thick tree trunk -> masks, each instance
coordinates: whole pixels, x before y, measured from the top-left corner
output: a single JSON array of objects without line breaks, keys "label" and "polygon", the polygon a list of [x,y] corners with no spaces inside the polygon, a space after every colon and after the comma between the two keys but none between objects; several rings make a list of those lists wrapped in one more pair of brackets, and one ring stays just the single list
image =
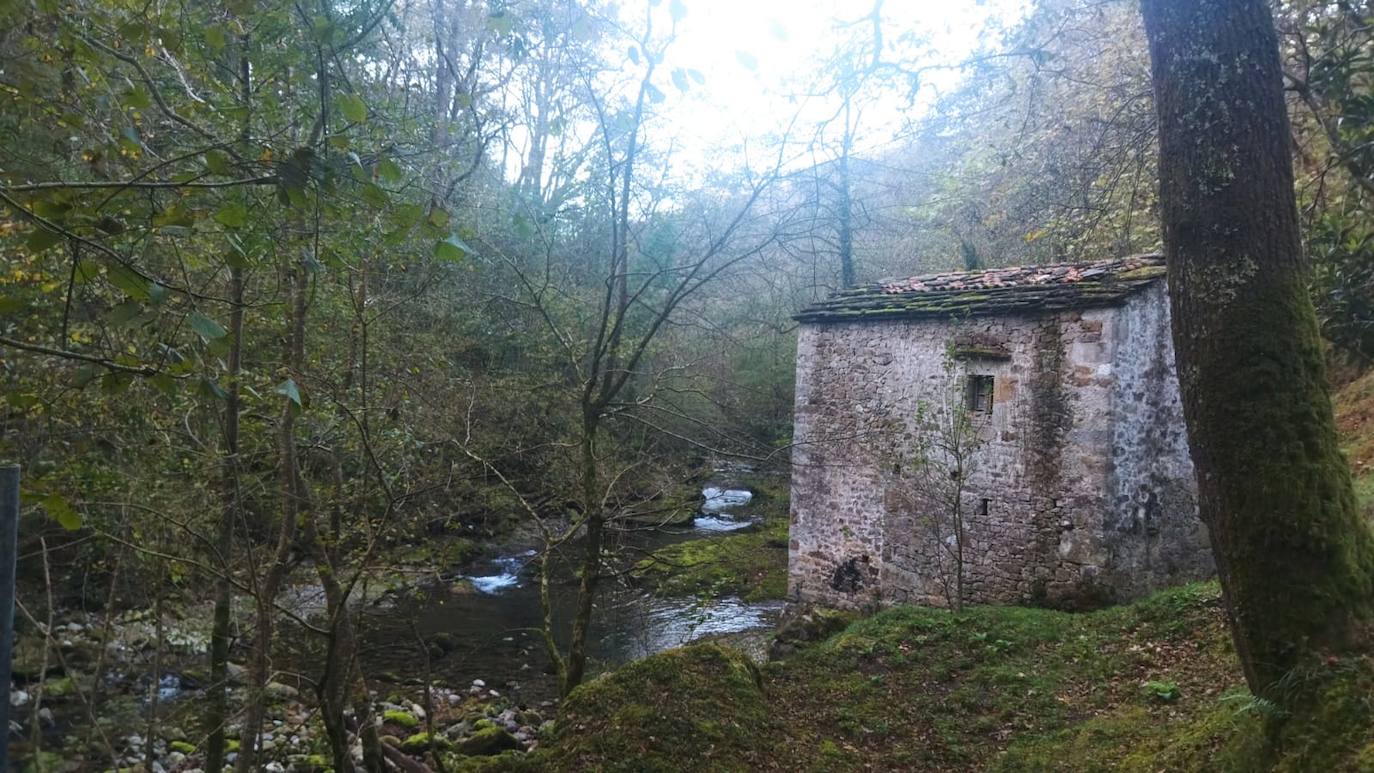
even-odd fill
[{"label": "thick tree trunk", "polygon": [[1208,526],[1231,618],[1233,636],[1252,692],[1267,698],[1281,698],[1280,679],[1316,656],[1364,648],[1373,609],[1374,543],[1356,505],[1347,463],[1338,449],[1318,330],[1306,286],[1308,268],[1302,257],[1275,30],[1264,0],[1142,0],[1159,118],[1161,203],[1178,369],[1203,518]]}]

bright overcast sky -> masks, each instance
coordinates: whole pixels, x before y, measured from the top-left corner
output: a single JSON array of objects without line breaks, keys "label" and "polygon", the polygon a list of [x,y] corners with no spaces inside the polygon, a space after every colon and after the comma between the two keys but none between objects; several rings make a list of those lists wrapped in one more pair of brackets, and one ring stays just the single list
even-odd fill
[{"label": "bright overcast sky", "polygon": [[[816,61],[831,52],[837,23],[858,20],[869,13],[873,0],[683,0],[688,12],[664,64],[661,88],[668,96],[665,111],[681,150],[678,159],[708,158],[743,139],[769,133],[795,114],[799,107],[787,97],[797,93],[816,70]],[[1000,31],[1014,24],[1024,12],[1025,0],[889,0],[883,5],[884,35],[889,44],[904,32],[914,31],[928,41],[936,60],[955,62],[965,59],[985,41],[994,47],[1000,40]],[[886,143],[899,123],[906,105],[894,103],[890,109],[876,108],[865,114],[859,151]],[[675,67],[694,68],[705,74],[705,84],[685,96],[673,86],[666,75]],[[739,61],[738,50],[755,58],[758,66],[753,71]],[[958,79],[956,74],[947,72],[930,78],[946,86]]]}]

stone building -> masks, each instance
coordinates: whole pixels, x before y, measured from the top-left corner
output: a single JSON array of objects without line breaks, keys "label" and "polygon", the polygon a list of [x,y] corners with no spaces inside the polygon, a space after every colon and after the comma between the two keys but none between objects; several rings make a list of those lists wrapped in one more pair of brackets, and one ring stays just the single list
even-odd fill
[{"label": "stone building", "polygon": [[1205,527],[1200,523],[1175,370],[1163,261],[1155,255],[1117,260],[922,276],[844,291],[799,313],[788,591],[794,600],[846,606],[899,602],[945,605],[958,575],[967,603],[1026,603],[1081,608],[1132,598],[1170,584],[1209,576],[1213,570]]}]

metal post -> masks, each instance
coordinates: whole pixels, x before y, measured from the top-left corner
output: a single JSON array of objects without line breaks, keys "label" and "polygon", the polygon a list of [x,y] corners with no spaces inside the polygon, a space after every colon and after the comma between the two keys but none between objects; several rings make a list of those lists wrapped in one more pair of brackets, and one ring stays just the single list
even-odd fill
[{"label": "metal post", "polygon": [[8,751],[10,732],[9,716],[13,642],[14,636],[13,621],[17,548],[17,527],[19,515],[20,485],[20,467],[16,464],[0,465],[0,735],[0,771],[9,771]]}]

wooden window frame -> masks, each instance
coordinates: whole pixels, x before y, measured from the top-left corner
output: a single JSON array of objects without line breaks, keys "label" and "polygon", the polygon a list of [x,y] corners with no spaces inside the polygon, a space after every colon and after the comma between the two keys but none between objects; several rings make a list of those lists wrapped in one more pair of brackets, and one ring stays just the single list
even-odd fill
[{"label": "wooden window frame", "polygon": [[995,377],[990,374],[969,374],[967,377],[965,393],[965,408],[971,413],[981,415],[990,415],[993,409],[994,401]]}]

